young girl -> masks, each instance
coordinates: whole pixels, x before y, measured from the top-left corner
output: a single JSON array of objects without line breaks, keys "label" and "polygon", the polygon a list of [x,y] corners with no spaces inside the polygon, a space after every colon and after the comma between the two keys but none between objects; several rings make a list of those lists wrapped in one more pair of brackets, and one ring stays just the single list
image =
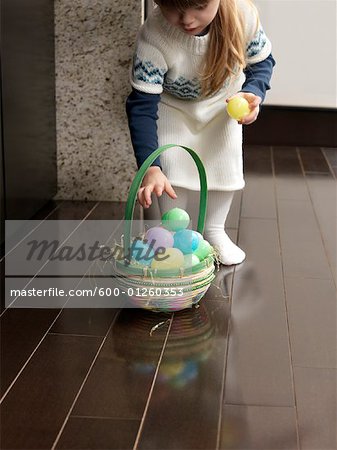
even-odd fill
[{"label": "young girl", "polygon": [[[255,121],[259,113],[259,108],[267,91],[275,62],[271,54],[271,45],[260,24],[257,11],[250,0],[156,0],[157,6],[145,22],[139,33],[132,67],[131,82],[133,89],[127,100],[126,105],[132,142],[138,166],[159,146],[171,143],[190,147],[198,153],[206,169],[208,185],[208,205],[204,236],[218,251],[220,262],[229,265],[241,263],[246,254],[230,240],[224,229],[234,192],[244,187],[242,152],[242,124],[247,125]],[[158,197],[161,214],[172,207],[186,208],[194,202],[199,195],[199,183],[198,172],[190,155],[178,147],[164,152],[147,171],[138,194],[139,203],[145,208],[150,207],[152,192]],[[238,122],[229,117],[226,111],[226,103],[232,96],[243,96],[249,103],[250,113]]]}]

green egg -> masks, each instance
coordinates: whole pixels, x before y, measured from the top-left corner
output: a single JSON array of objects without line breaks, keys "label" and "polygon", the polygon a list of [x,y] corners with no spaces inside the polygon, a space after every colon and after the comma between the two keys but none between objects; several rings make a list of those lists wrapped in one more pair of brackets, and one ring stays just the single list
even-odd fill
[{"label": "green egg", "polygon": [[171,231],[176,231],[180,230],[185,229],[188,227],[190,220],[188,213],[184,210],[180,208],[174,208],[170,210],[165,212],[162,217],[162,223],[165,228]]},{"label": "green egg", "polygon": [[200,241],[198,246],[197,249],[192,253],[195,255],[199,258],[200,261],[204,260],[205,258],[213,252],[213,249],[209,242],[203,239],[203,240]]}]

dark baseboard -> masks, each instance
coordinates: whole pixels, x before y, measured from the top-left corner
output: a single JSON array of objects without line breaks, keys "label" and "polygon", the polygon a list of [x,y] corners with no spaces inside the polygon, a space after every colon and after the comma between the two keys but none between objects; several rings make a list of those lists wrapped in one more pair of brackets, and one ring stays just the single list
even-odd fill
[{"label": "dark baseboard", "polygon": [[337,109],[326,109],[299,107],[291,107],[264,105],[261,109],[258,120],[253,124],[244,127],[244,140],[246,144],[253,145],[297,146],[337,147]]}]

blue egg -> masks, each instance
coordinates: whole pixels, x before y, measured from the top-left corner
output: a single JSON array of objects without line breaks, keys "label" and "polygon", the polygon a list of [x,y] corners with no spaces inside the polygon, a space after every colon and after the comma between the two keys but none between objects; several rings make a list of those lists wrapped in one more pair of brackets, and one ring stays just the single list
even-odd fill
[{"label": "blue egg", "polygon": [[145,266],[149,266],[151,263],[155,254],[155,253],[152,247],[151,247],[146,243],[140,240],[136,240],[132,243],[131,250],[131,259],[132,259]]},{"label": "blue egg", "polygon": [[187,229],[177,231],[174,235],[174,247],[182,251],[183,254],[189,254],[193,252],[198,246],[199,242],[199,238],[197,234],[193,230]]}]

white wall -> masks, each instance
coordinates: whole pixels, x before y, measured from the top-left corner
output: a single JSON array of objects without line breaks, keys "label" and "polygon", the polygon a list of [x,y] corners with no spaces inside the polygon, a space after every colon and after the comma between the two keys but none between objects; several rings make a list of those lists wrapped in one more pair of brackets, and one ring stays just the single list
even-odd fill
[{"label": "white wall", "polygon": [[337,52],[336,47],[336,0],[256,0],[263,26],[273,45],[273,54],[277,63],[272,80],[272,90],[267,94],[266,104],[279,105],[337,108],[336,69]]}]

